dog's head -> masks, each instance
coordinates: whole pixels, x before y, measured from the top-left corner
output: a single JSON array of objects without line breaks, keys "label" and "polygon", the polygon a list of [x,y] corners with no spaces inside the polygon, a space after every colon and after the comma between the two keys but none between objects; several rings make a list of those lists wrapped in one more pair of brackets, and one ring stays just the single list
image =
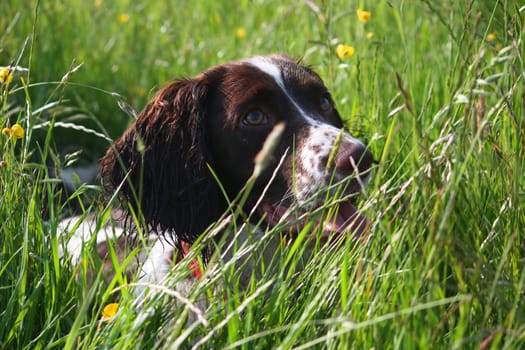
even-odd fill
[{"label": "dog's head", "polygon": [[[161,90],[140,114],[135,122],[105,155],[102,161],[102,177],[112,189],[117,189],[136,211],[140,210],[149,228],[174,234],[176,239],[191,243],[227,209],[229,201],[236,197],[254,171],[254,161],[268,136],[277,124],[283,124],[284,128],[271,154],[267,156],[267,165],[255,182],[246,206],[259,204],[258,212],[271,226],[279,222],[289,207],[295,204],[311,207],[319,204],[323,200],[313,198],[315,194],[335,183],[340,183],[336,191],[349,195],[358,193],[368,180],[373,158],[363,143],[343,131],[343,124],[331,96],[319,76],[310,69],[285,56],[264,56],[213,67],[193,79],[176,80]],[[327,224],[327,233],[362,229],[363,221],[349,202],[343,201],[339,206],[338,215]]]}]

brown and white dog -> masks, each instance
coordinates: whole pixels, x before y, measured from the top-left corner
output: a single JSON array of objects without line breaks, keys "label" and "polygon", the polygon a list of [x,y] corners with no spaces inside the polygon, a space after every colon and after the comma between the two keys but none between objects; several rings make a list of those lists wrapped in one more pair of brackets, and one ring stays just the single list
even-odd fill
[{"label": "brown and white dog", "polygon": [[[177,256],[184,255],[204,231],[229,210],[236,210],[244,220],[272,227],[281,224],[289,238],[294,238],[308,220],[300,215],[322,205],[327,195],[337,193],[342,199],[336,205],[335,215],[330,219],[314,219],[322,227],[322,234],[309,238],[321,244],[331,238],[345,234],[360,236],[368,222],[356,210],[348,198],[360,193],[367,184],[373,162],[373,156],[364,144],[344,131],[342,120],[326,87],[316,73],[286,56],[272,55],[251,58],[210,68],[195,78],[177,80],[162,89],[140,114],[135,122],[108,150],[101,163],[101,178],[105,187],[111,191],[119,191],[121,203],[127,203],[134,213],[144,216],[144,230],[151,233],[152,245],[141,257],[138,275],[142,281],[160,282],[178,260]],[[128,212],[122,221],[97,231],[97,241],[100,256],[107,259],[107,238],[116,237],[119,243],[128,234],[137,232]],[[94,226],[93,220],[84,220],[68,243],[67,250],[77,260],[83,243],[89,239]],[[250,180],[251,189],[240,203],[238,195]],[[63,222],[60,227],[71,230],[78,217]],[[241,241],[248,239],[241,231],[231,237]],[[213,249],[204,252],[203,261],[207,260]],[[275,247],[282,240],[275,236]],[[261,227],[258,234],[264,235],[265,229]],[[270,140],[261,152],[270,134]]]}]

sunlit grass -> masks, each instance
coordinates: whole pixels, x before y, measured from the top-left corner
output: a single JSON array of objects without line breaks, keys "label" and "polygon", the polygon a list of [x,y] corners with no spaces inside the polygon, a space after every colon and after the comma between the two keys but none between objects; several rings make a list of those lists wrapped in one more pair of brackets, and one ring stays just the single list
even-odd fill
[{"label": "sunlit grass", "polygon": [[[222,348],[521,348],[525,343],[524,193],[525,128],[522,23],[525,9],[513,1],[421,2],[385,1],[370,3],[337,1],[284,3],[275,1],[181,1],[177,2],[71,1],[67,3],[6,0],[0,3],[0,185],[0,348],[170,348],[177,345]],[[66,234],[58,229],[58,222],[70,213],[57,183],[47,169],[75,162],[76,152],[61,159],[58,151],[68,144],[82,147],[95,160],[132,120],[133,109],[139,110],[158,88],[174,77],[192,76],[212,65],[253,55],[282,52],[298,58],[318,71],[331,91],[350,132],[368,141],[378,163],[367,192],[358,203],[372,223],[372,234],[364,241],[344,239],[336,246],[319,247],[306,261],[300,258],[304,243],[278,248],[270,265],[256,271],[245,290],[240,285],[237,265],[214,258],[205,277],[185,296],[170,287],[190,273],[183,263],[172,271],[172,283],[150,287],[151,296],[141,301],[132,291],[134,281],[127,281],[121,276],[105,287],[101,273],[88,277],[87,264],[97,265],[92,244],[86,244],[78,265],[62,255]],[[279,232],[269,232],[267,238],[239,246],[238,251],[256,258]],[[103,203],[95,201],[82,205],[84,213],[99,213],[101,223],[108,220]],[[99,189],[83,185],[68,201],[76,202]],[[227,220],[216,224],[234,234],[240,227]],[[120,293],[116,314],[115,310],[115,292]],[[352,55],[339,49],[352,46]]]}]

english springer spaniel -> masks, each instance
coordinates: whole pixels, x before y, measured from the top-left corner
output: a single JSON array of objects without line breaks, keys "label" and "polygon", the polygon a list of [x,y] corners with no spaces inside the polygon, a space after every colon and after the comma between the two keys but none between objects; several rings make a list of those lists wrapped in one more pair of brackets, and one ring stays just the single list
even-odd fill
[{"label": "english springer spaniel", "polygon": [[[364,144],[344,131],[343,122],[327,89],[318,75],[310,69],[283,55],[272,55],[251,58],[210,68],[195,78],[175,80],[160,91],[138,116],[135,122],[108,150],[101,162],[101,179],[110,192],[118,192],[123,213],[124,220],[116,221],[98,230],[96,242],[109,271],[115,258],[109,259],[107,238],[115,238],[115,246],[111,247],[122,260],[137,243],[127,250],[118,248],[130,242],[125,238],[145,231],[152,237],[151,248],[139,254],[138,278],[142,281],[160,282],[174,265],[181,261],[204,231],[230,213],[236,220],[254,224],[258,235],[263,236],[269,227],[282,227],[282,234],[289,240],[295,240],[306,224],[314,222],[319,229],[307,237],[305,244],[315,243],[321,245],[345,234],[358,237],[367,229],[367,220],[357,212],[350,200],[366,187],[374,160],[371,153]],[[78,224],[79,217],[62,222],[62,228],[75,231],[66,248],[78,261],[81,248],[95,229],[95,220],[89,218]],[[208,244],[199,262],[193,261],[188,279],[199,278],[216,246]],[[332,205],[333,215],[329,217],[319,215],[313,219],[307,215],[325,204],[327,196],[341,198]],[[274,245],[261,254],[263,259],[271,259],[270,254],[284,239],[273,235]],[[233,236],[239,244],[249,239],[242,227]],[[223,236],[227,228],[216,227],[216,240]],[[248,281],[253,264],[242,267]],[[223,258],[232,259],[231,245],[223,253]],[[132,218],[142,218],[140,226]]]}]

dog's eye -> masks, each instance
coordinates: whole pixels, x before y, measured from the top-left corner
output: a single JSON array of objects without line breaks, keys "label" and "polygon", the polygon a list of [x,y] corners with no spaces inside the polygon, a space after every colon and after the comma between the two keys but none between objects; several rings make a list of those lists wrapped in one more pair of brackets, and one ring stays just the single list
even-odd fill
[{"label": "dog's eye", "polygon": [[267,121],[266,115],[261,111],[259,110],[252,110],[247,114],[243,120],[243,124],[248,125],[253,125],[251,126],[258,125],[262,125],[266,123]]},{"label": "dog's eye", "polygon": [[329,98],[325,97],[322,97],[320,101],[320,106],[322,110],[322,111],[326,112],[332,109],[332,103]]}]

